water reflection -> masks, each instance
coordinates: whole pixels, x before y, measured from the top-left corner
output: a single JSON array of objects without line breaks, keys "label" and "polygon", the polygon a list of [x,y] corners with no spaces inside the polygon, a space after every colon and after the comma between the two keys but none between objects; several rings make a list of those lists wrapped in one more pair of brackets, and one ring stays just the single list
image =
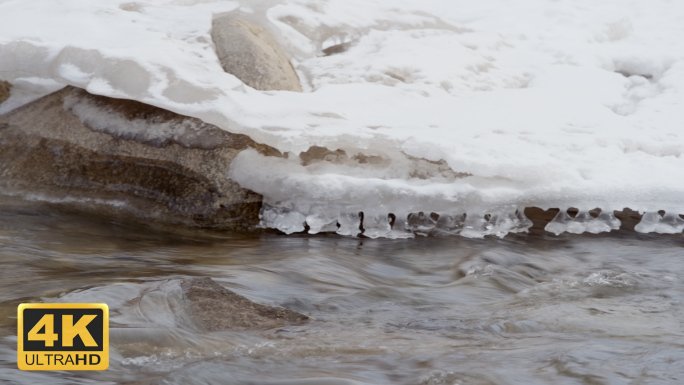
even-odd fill
[{"label": "water reflection", "polygon": [[[0,379],[17,383],[93,383],[130,382],[138,384],[350,384],[357,383],[440,384],[586,384],[677,383],[684,381],[684,281],[684,262],[681,236],[643,235],[628,231],[599,235],[510,235],[501,239],[423,238],[404,240],[345,238],[331,235],[299,236],[221,234],[209,232],[153,229],[73,212],[57,207],[2,198],[0,216]],[[107,372],[59,373],[20,372],[16,368],[16,305],[31,301],[58,302],[107,302],[111,310],[111,365]],[[317,319],[307,324],[257,332],[199,332],[173,312],[173,285],[188,276],[210,276],[223,285],[255,301],[301,311]]]}]

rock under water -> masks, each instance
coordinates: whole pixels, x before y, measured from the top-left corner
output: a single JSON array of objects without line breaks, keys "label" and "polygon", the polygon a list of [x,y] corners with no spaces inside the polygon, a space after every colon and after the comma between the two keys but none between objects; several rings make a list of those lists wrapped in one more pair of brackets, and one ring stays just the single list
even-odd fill
[{"label": "rock under water", "polygon": [[285,325],[301,323],[308,320],[308,316],[286,309],[258,304],[221,286],[209,277],[184,280],[181,284],[186,313],[196,326],[203,330],[213,331],[238,328],[243,329],[268,329]]}]

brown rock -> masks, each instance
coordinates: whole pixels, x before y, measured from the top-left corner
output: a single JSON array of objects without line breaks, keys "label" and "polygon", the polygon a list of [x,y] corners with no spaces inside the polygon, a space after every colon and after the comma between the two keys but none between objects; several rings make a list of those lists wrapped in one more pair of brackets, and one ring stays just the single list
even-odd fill
[{"label": "brown rock", "polygon": [[10,92],[11,84],[5,81],[0,80],[0,104],[7,100],[10,96]]},{"label": "brown rock", "polygon": [[310,318],[302,314],[285,309],[258,304],[223,287],[208,277],[184,280],[181,284],[186,312],[199,329],[210,331],[233,329],[266,329],[305,322]]},{"label": "brown rock", "polygon": [[80,89],[68,87],[1,116],[0,118],[0,181],[4,186],[82,201],[93,198],[125,201],[121,208],[143,218],[220,229],[247,230],[257,223],[262,196],[240,187],[225,176],[230,163],[241,150],[252,147],[265,154],[280,155],[275,149],[257,143],[244,135],[232,134],[199,120],[133,101],[91,95]]},{"label": "brown rock", "polygon": [[232,74],[249,86],[258,90],[280,90],[302,92],[298,76],[284,52],[277,42],[263,27],[250,22],[234,19],[230,15],[214,19],[212,27],[212,39],[215,45],[217,55],[224,70],[228,73]]}]

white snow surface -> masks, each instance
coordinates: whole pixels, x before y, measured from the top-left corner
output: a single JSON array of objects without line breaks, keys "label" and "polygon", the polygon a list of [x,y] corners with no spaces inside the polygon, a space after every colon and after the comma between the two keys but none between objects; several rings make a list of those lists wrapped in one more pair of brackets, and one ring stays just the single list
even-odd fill
[{"label": "white snow surface", "polygon": [[[274,0],[246,1],[188,0],[0,0],[0,78],[15,83],[45,85],[35,89],[54,90],[53,84],[74,85],[95,94],[137,100],[200,119],[288,153],[286,158],[266,157],[246,149],[225,172],[238,183],[261,194],[278,219],[262,225],[300,231],[304,220],[322,230],[340,217],[363,210],[366,218],[385,218],[388,213],[434,212],[442,214],[515,212],[519,207],[619,210],[627,207],[644,212],[667,211],[670,222],[684,207],[684,2],[663,0],[546,1],[464,0]],[[299,75],[305,92],[256,91],[221,69],[210,36],[212,17],[230,13],[265,25],[283,45]],[[331,151],[308,161],[301,154],[314,146]],[[345,42],[348,50],[325,57],[321,49]],[[592,228],[613,228],[610,217]],[[391,231],[381,219],[379,237]]]}]

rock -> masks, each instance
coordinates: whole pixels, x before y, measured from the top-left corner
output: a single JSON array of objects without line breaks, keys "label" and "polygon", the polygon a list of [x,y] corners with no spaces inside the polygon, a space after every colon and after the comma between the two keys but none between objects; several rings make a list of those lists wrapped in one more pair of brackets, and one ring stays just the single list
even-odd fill
[{"label": "rock", "polygon": [[241,150],[252,147],[264,154],[281,155],[276,149],[256,143],[245,135],[232,134],[199,120],[133,101],[92,95],[81,89],[67,87],[59,91],[0,116],[0,181],[3,187],[74,202],[110,202],[98,206],[119,212],[124,211],[146,219],[219,229],[248,230],[257,223],[262,196],[241,187],[225,176],[230,163]]},{"label": "rock", "polygon": [[[242,188],[226,176],[230,163],[239,152],[251,146],[264,155],[283,156],[276,149],[255,142],[245,135],[232,134],[199,120],[134,101],[92,95],[73,87],[66,88],[0,116],[0,192],[27,195],[50,201],[72,202],[116,214],[126,212],[145,219],[226,230],[251,230],[258,222],[262,196]],[[299,80],[290,62],[273,37],[264,28],[249,22],[224,17],[214,20],[212,34],[222,66],[251,87],[261,90],[285,90],[302,92]],[[10,84],[0,81],[0,103],[8,98]]]},{"label": "rock", "polygon": [[189,317],[201,330],[212,331],[231,329],[267,329],[284,326],[290,324],[299,324],[307,321],[309,317],[286,309],[263,305],[255,303],[246,298],[226,289],[208,277],[184,280],[181,284],[186,312]]},{"label": "rock", "polygon": [[214,19],[212,27],[212,39],[215,45],[217,55],[224,70],[228,73],[232,74],[249,86],[258,90],[280,90],[302,92],[298,76],[284,52],[273,37],[262,27],[253,23],[233,18],[229,15]]},{"label": "rock", "polygon": [[5,81],[0,80],[0,104],[1,104],[9,98],[10,94],[10,92],[11,84]]}]

